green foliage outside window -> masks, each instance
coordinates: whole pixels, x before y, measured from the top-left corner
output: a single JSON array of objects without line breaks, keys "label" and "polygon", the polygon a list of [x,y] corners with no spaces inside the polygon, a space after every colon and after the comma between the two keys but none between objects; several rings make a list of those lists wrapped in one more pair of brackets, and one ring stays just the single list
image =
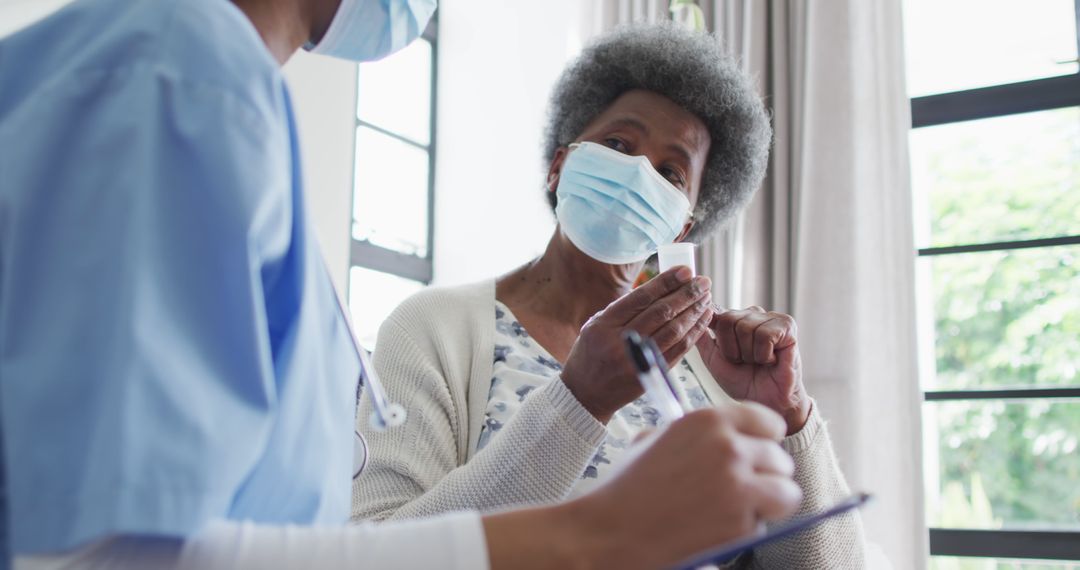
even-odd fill
[{"label": "green foliage outside window", "polygon": [[[931,273],[936,378],[924,388],[934,390],[1080,386],[1080,245],[936,256],[918,260]],[[940,246],[1041,238],[1080,234],[1080,110],[1075,108],[915,130],[912,135],[913,160],[917,190],[927,192],[932,246]],[[930,525],[949,528],[1080,529],[1080,400],[982,401],[930,402],[924,405],[929,447],[928,518]],[[957,558],[934,559],[934,567],[941,570],[1080,568],[1080,563],[1067,566]],[[936,445],[938,466],[931,455]]]}]

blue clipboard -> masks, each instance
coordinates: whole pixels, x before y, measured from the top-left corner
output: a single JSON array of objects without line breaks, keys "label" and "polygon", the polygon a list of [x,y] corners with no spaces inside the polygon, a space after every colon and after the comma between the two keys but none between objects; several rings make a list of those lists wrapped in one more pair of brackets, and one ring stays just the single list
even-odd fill
[{"label": "blue clipboard", "polygon": [[847,512],[865,505],[873,496],[867,493],[859,493],[841,501],[824,511],[794,519],[776,526],[771,529],[763,535],[746,538],[722,545],[701,553],[675,567],[681,570],[691,570],[710,564],[723,564],[729,562],[739,555],[767,543],[785,538],[811,527],[827,519]]}]

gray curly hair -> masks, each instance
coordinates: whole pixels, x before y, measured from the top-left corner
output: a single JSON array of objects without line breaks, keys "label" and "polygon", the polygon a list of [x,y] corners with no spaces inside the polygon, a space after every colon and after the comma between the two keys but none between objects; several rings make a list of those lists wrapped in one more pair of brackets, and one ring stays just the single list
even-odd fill
[{"label": "gray curly hair", "polygon": [[[736,61],[723,50],[717,36],[692,31],[671,21],[655,24],[632,24],[603,35],[587,47],[562,74],[552,93],[544,142],[544,156],[549,165],[557,150],[573,142],[593,120],[625,92],[637,89],[646,90],[665,96],[699,118],[707,128],[712,140],[693,217],[697,221],[686,240],[699,242],[728,220],[748,202],[764,176],[772,133],[766,110],[749,77],[741,71]],[[555,208],[555,192],[548,192],[548,199]]]}]

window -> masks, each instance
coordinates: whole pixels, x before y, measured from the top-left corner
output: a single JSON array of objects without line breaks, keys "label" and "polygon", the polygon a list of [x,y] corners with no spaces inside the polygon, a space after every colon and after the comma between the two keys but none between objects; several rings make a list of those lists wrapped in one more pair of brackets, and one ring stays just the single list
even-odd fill
[{"label": "window", "polygon": [[349,299],[358,336],[367,349],[374,349],[378,326],[399,303],[432,281],[435,136],[435,109],[437,41],[437,13],[421,38],[384,60],[359,64],[357,102]]},{"label": "window", "polygon": [[1080,39],[1077,34],[1080,0],[905,0],[905,22],[913,129],[910,135],[916,235],[923,412],[927,522],[930,527],[931,567],[939,570],[996,569],[1080,569],[1080,193]]},{"label": "window", "polygon": [[72,0],[0,0],[0,38],[5,37],[47,17],[67,4]]}]

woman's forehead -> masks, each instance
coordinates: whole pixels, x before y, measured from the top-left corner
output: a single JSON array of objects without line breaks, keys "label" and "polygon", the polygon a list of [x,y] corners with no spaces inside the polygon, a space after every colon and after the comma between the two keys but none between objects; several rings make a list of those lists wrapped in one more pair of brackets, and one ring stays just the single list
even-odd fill
[{"label": "woman's forehead", "polygon": [[691,154],[699,154],[703,157],[708,148],[710,141],[709,131],[702,120],[673,101],[659,94],[643,90],[632,90],[621,95],[589,124],[582,134],[586,136],[599,130],[622,128],[639,131],[644,135],[682,143]]}]

